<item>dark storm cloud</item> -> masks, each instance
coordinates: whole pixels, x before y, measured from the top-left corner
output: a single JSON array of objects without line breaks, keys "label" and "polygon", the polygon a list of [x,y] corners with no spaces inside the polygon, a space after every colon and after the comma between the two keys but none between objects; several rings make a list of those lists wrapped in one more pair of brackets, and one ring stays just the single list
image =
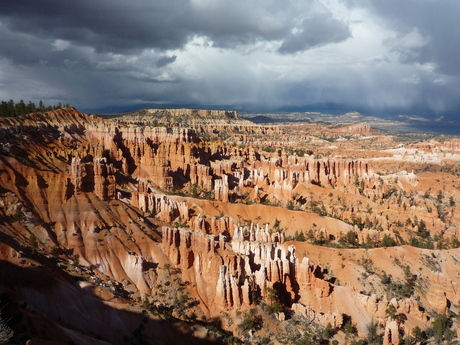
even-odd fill
[{"label": "dark storm cloud", "polygon": [[[262,1],[258,0],[251,2],[238,0],[233,2],[219,0],[211,1],[203,0],[205,1],[195,1],[191,15],[193,19],[193,27],[196,33],[206,37],[211,40],[214,46],[225,48],[233,48],[239,45],[249,44],[254,43],[260,40],[273,40],[280,39],[289,31],[291,24],[289,20],[290,14],[283,10],[276,1],[270,0]],[[290,0],[285,3],[289,4]]]},{"label": "dark storm cloud", "polygon": [[207,37],[218,47],[231,48],[260,41],[285,40],[281,49],[282,53],[295,52],[323,44],[333,43],[349,37],[349,30],[345,24],[321,13],[308,14],[308,19],[304,20],[299,34],[290,33],[296,29],[294,23],[304,15],[309,6],[297,6],[295,1],[280,2],[271,0],[250,2],[244,1],[217,1],[160,0],[152,1],[90,0],[68,1],[44,0],[38,2],[34,0],[6,0],[0,10],[0,20],[12,31],[25,33],[42,38],[57,38],[69,41],[77,45],[94,47],[99,52],[134,53],[147,48],[170,49],[180,49],[196,35]]},{"label": "dark storm cloud", "polygon": [[325,45],[331,43],[338,43],[352,36],[347,24],[334,18],[329,14],[319,14],[314,17],[304,19],[301,28],[298,32],[292,33],[284,40],[279,50],[282,54],[289,53],[294,53],[314,47]]},{"label": "dark storm cloud", "polygon": [[233,105],[249,104],[267,109],[295,106],[308,108],[311,104],[332,103],[382,111],[386,109],[425,110],[435,112],[459,109],[460,75],[459,13],[460,1],[437,2],[425,0],[390,1],[364,0],[133,0],[89,0],[69,1],[47,0],[4,0],[0,6],[0,99],[54,100],[84,108],[92,108],[152,103],[164,104]]},{"label": "dark storm cloud", "polygon": [[53,37],[68,40],[75,44],[93,47],[100,51],[123,52],[137,51],[149,47],[172,49],[182,47],[187,41],[191,33],[187,26],[189,7],[189,2],[185,0],[129,1],[111,0],[102,0],[94,1],[90,0],[68,1],[44,0],[39,1],[31,0],[8,0],[3,2],[0,11],[0,17],[11,30],[35,35],[44,38]]},{"label": "dark storm cloud", "polygon": [[[53,0],[44,0],[39,2],[32,0],[7,1],[0,11],[0,15],[8,29],[44,38],[53,37],[68,40],[74,44],[93,47],[99,52],[134,53],[147,48],[170,49],[181,49],[194,35],[203,35],[215,41],[216,46],[232,47],[238,44],[250,43],[259,38],[269,38],[280,37],[279,29],[274,30],[264,29],[244,11],[245,7],[230,5],[228,12],[221,6],[196,6],[192,9],[190,1],[184,0],[136,1],[104,0],[93,1],[85,0],[64,2]],[[282,27],[281,32],[286,31],[288,27]],[[272,13],[273,21],[276,13]]]},{"label": "dark storm cloud", "polygon": [[26,33],[10,31],[6,26],[0,23],[0,36],[2,39],[2,44],[0,48],[0,56],[9,59],[14,65],[47,65],[55,68],[64,67],[68,67],[70,61],[78,62],[79,65],[88,67],[92,64],[89,50],[77,47],[65,46],[68,44],[62,41],[63,47],[59,47],[59,40],[55,40],[43,39]]}]

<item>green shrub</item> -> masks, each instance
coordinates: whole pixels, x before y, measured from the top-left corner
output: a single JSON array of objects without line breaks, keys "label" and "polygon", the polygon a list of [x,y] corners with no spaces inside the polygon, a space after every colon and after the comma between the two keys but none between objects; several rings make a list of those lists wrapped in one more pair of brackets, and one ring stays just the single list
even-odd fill
[{"label": "green shrub", "polygon": [[261,329],[263,322],[262,318],[261,316],[257,314],[256,309],[251,309],[249,310],[244,312],[243,316],[243,320],[241,322],[238,326],[238,329],[243,332],[246,331],[253,330],[257,330]]}]

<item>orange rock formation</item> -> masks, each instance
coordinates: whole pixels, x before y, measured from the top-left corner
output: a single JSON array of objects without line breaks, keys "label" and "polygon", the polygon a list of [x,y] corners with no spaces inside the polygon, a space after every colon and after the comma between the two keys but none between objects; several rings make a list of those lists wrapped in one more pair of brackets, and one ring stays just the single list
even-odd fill
[{"label": "orange rock formation", "polygon": [[[328,129],[335,144],[312,135],[319,130],[309,123],[304,130],[300,144],[290,145],[290,133],[283,134],[283,126],[259,126],[240,119],[235,112],[182,109],[166,110],[151,109],[143,113],[113,120],[105,120],[68,109],[0,121],[0,231],[1,237],[0,258],[11,274],[20,267],[25,277],[28,266],[46,271],[56,283],[57,292],[34,286],[18,289],[19,280],[1,280],[0,288],[53,320],[55,326],[76,324],[77,334],[60,335],[60,340],[101,335],[110,342],[114,339],[109,330],[75,321],[73,316],[62,316],[62,304],[91,290],[91,298],[73,308],[83,310],[96,304],[101,313],[110,313],[102,305],[115,297],[113,307],[139,314],[139,308],[185,320],[183,309],[165,304],[169,293],[179,301],[192,301],[186,307],[204,319],[211,320],[227,315],[233,321],[221,326],[242,339],[247,339],[236,323],[242,318],[235,310],[261,310],[260,302],[273,307],[275,302],[281,305],[274,322],[281,331],[290,322],[286,315],[324,327],[330,323],[340,341],[342,332],[338,332],[351,319],[360,336],[365,336],[369,322],[376,322],[386,344],[395,344],[415,327],[428,328],[434,312],[442,313],[459,310],[458,252],[457,225],[460,179],[445,169],[458,162],[458,140],[397,144],[363,123]],[[197,133],[208,133],[213,130],[229,132],[225,140],[203,140]],[[74,291],[61,275],[78,275],[82,282]],[[171,127],[153,127],[152,113],[161,124],[163,112],[167,112]],[[386,313],[390,305],[404,317],[404,322],[396,321]],[[126,336],[136,328],[129,323],[117,336]],[[198,336],[203,341],[218,341],[219,335]],[[184,115],[190,122],[173,127]],[[192,338],[193,330],[184,326],[183,333]],[[301,242],[306,239],[314,244],[329,244],[332,248]],[[369,140],[367,150],[363,150],[361,140]],[[393,167],[413,167],[410,173]],[[420,162],[422,152],[430,155]],[[52,303],[52,294],[61,299]],[[53,269],[64,272],[53,276]]]}]

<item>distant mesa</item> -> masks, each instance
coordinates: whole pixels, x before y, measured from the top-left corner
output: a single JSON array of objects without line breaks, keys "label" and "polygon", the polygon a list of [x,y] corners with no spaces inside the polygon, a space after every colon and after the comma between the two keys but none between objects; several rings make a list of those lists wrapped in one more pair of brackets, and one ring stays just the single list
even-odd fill
[{"label": "distant mesa", "polygon": [[155,114],[168,113],[173,116],[188,116],[193,118],[222,119],[239,119],[238,115],[236,111],[227,110],[205,109],[186,108],[168,109],[155,108],[151,109],[146,109],[148,113]]},{"label": "distant mesa", "polygon": [[331,129],[331,132],[341,133],[358,134],[371,134],[376,132],[368,123],[364,122],[359,122],[361,123],[357,123],[339,127],[337,128]]},{"label": "distant mesa", "polygon": [[173,121],[179,118],[191,120],[205,119],[210,120],[236,120],[240,119],[236,111],[229,110],[207,109],[183,108],[147,108],[128,114],[129,115],[146,116],[150,116],[156,118],[160,120],[166,118]]}]

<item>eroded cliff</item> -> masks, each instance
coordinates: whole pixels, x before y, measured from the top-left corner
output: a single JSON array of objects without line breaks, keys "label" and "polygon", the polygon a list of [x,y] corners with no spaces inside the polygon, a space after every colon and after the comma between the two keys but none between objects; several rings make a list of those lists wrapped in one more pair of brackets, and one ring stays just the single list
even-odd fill
[{"label": "eroded cliff", "polygon": [[[222,141],[198,136],[195,125],[155,127],[143,118],[105,120],[69,109],[0,121],[0,207],[2,245],[0,255],[9,272],[22,269],[21,276],[27,277],[28,267],[35,267],[58,281],[65,279],[60,275],[53,276],[53,269],[78,278],[83,283],[55,283],[59,292],[38,287],[36,278],[28,290],[21,289],[21,280],[3,278],[1,289],[17,303],[26,302],[30,307],[21,307],[21,315],[40,309],[59,328],[75,325],[77,334],[66,332],[60,339],[100,336],[110,343],[117,337],[108,330],[63,315],[67,301],[91,291],[86,305],[75,305],[75,309],[85,310],[93,304],[102,305],[111,299],[114,307],[137,313],[141,307],[150,320],[220,320],[221,333],[201,332],[201,328],[183,328],[184,334],[202,341],[223,341],[230,331],[239,339],[260,339],[270,336],[275,344],[289,338],[288,329],[297,322],[318,329],[331,327],[338,341],[345,340],[348,324],[364,337],[370,323],[375,324],[388,345],[409,334],[414,327],[428,328],[434,314],[458,310],[458,254],[455,248],[458,192],[454,187],[460,181],[445,173],[393,171],[384,175],[380,167],[390,158],[397,161],[399,156],[416,157],[416,150],[428,151],[445,165],[456,161],[457,142],[427,143],[388,149],[392,141],[372,140],[372,150],[381,149],[374,157],[360,157],[362,148],[347,144],[344,154],[304,134],[303,140],[310,141],[310,149],[277,145],[275,141],[284,139],[280,127],[259,126],[239,120],[236,113],[187,111],[188,118],[221,132],[224,125],[214,121],[228,121],[239,130]],[[364,124],[330,129],[334,141],[340,133],[355,135],[357,142],[376,134]],[[250,315],[259,321],[255,313],[281,333],[277,338],[264,328],[249,330],[240,326]],[[142,331],[147,339],[155,339],[157,330],[153,325],[148,332],[132,321],[116,336],[132,337]],[[119,312],[97,307],[100,312],[124,319]],[[170,117],[176,121],[185,113],[183,109],[169,112]],[[175,336],[169,334],[160,339],[166,343]]]}]

